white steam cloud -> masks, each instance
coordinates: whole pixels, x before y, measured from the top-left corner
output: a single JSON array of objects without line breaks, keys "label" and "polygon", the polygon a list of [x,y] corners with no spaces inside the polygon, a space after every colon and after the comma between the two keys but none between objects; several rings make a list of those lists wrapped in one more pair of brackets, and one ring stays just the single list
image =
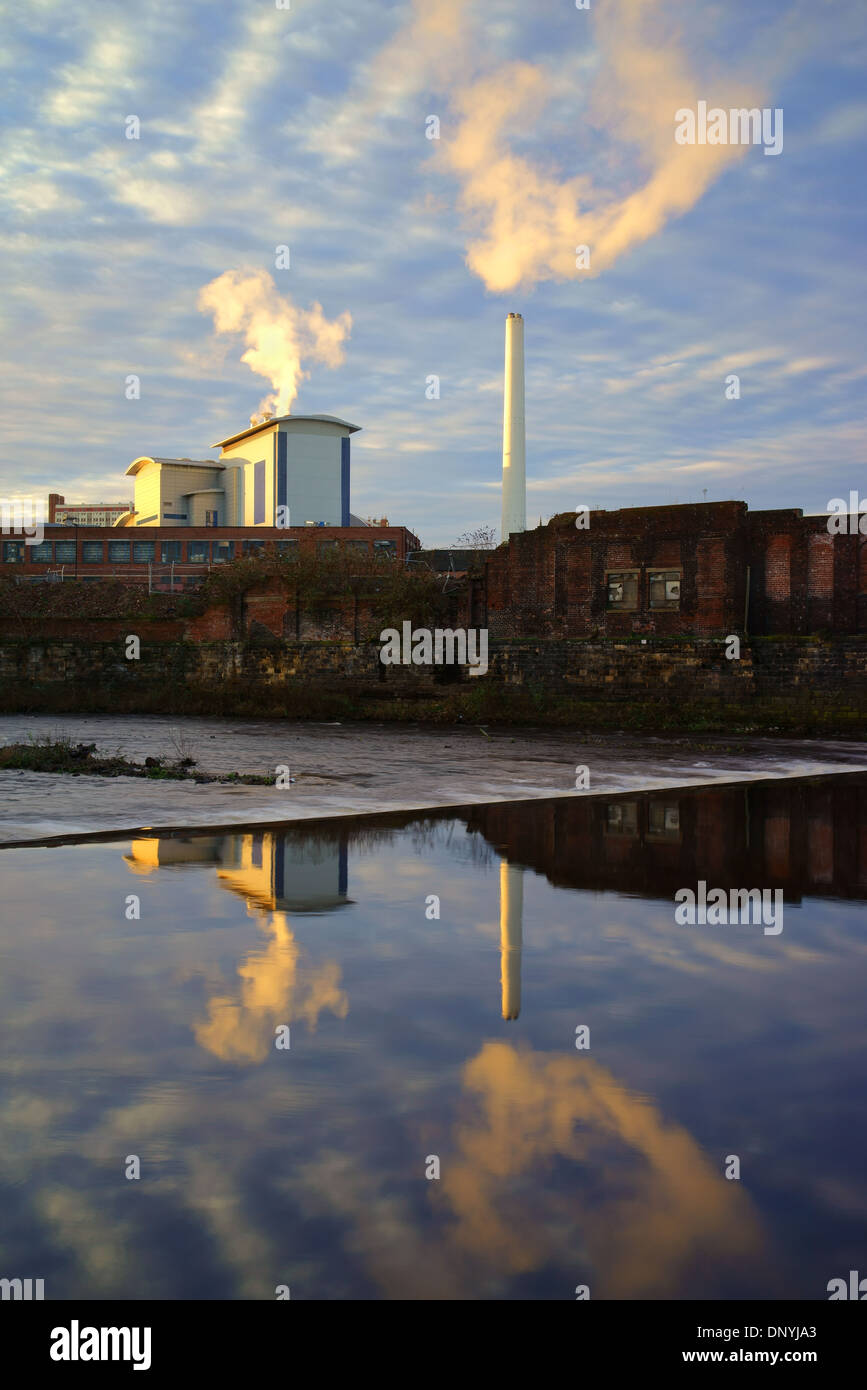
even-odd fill
[{"label": "white steam cloud", "polygon": [[332,368],[340,365],[345,358],[344,345],[350,334],[352,323],[351,315],[346,311],[333,320],[326,319],[321,305],[315,302],[306,310],[296,306],[288,296],[279,294],[270,275],[261,269],[227,271],[202,288],[198,297],[198,306],[202,311],[212,313],[216,333],[242,335],[247,347],[241,358],[253,372],[270,381],[272,391],[259,403],[259,413],[287,414],[298,393],[300,382],[310,376],[302,364],[306,361],[320,362]]}]

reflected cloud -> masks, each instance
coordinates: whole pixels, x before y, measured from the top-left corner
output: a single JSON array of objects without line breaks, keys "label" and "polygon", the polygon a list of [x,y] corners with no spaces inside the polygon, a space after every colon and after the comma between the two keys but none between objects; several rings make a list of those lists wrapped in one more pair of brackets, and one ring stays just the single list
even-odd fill
[{"label": "reflected cloud", "polygon": [[336,962],[330,961],[313,971],[304,985],[298,980],[300,949],[284,913],[274,913],[266,928],[270,940],[263,951],[251,953],[238,968],[240,998],[221,994],[210,1001],[207,1021],[195,1025],[195,1036],[198,1043],[216,1056],[231,1062],[261,1062],[274,1046],[276,1026],[301,1018],[314,1032],[320,1013],[327,1009],[340,1019],[347,1017],[349,1005],[346,993],[339,987],[340,969]]},{"label": "reflected cloud", "polygon": [[[623,1087],[608,1071],[590,1059],[541,1054],[500,1042],[488,1042],[463,1070],[463,1088],[477,1108],[476,1116],[459,1124],[455,1135],[459,1158],[445,1161],[441,1189],[456,1218],[453,1239],[475,1256],[520,1275],[563,1255],[564,1233],[577,1228],[584,1240],[575,1246],[576,1264],[592,1272],[592,1293],[615,1299],[674,1296],[696,1261],[711,1261],[715,1267],[759,1258],[764,1244],[763,1231],[749,1198],[739,1184],[722,1177],[722,1156],[716,1168],[686,1129],[666,1122],[653,1104]],[[543,1174],[561,1159],[583,1168],[580,1186],[547,1185]],[[532,1196],[527,1197],[526,1176],[534,1173]]]}]

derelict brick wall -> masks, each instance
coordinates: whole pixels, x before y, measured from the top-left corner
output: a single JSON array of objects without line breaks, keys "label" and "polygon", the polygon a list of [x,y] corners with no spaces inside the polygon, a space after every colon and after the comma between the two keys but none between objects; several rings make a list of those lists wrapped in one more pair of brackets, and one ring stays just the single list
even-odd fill
[{"label": "derelict brick wall", "polygon": [[[488,626],[492,637],[560,636],[564,637],[699,634],[742,630],[745,605],[746,504],[740,501],[669,507],[630,508],[612,512],[592,512],[587,528],[576,526],[575,513],[553,518],[546,526],[513,536],[489,558],[486,571]],[[615,610],[607,605],[606,570],[639,570],[639,601],[635,611]],[[677,610],[651,609],[647,576],[652,569],[678,569],[681,573],[681,602]]]},{"label": "derelict brick wall", "polygon": [[[513,805],[498,803],[468,808],[468,828],[479,833],[511,861],[536,870],[558,886],[610,890],[673,901],[677,889],[701,878],[725,888],[749,884],[783,888],[787,903],[818,894],[863,899],[867,896],[867,791],[851,783],[835,786],[784,782],[708,787],[690,793],[687,807],[675,788],[637,795],[624,792],[594,799],[540,801],[529,818]],[[650,821],[653,806],[678,812],[674,828],[662,834]],[[624,834],[608,814],[614,805],[634,809],[634,828]],[[570,784],[569,769],[564,768],[564,791]]]},{"label": "derelict brick wall", "polygon": [[783,634],[803,635],[826,632],[849,634],[867,631],[867,567],[862,556],[863,537],[828,533],[826,517],[804,517],[797,511],[752,512],[748,518],[747,558],[750,568],[749,632],[762,635]]},{"label": "derelict brick wall", "polygon": [[[486,569],[488,625],[492,638],[700,635],[745,631],[762,635],[867,632],[867,536],[828,533],[826,516],[805,517],[796,509],[748,513],[745,502],[726,502],[673,507],[636,508],[591,513],[587,530],[575,526],[575,513],[554,518],[545,526],[513,537],[489,558]],[[681,601],[678,609],[651,609],[647,578],[653,569],[681,571]],[[639,571],[639,602],[634,611],[608,607],[606,570]]]}]

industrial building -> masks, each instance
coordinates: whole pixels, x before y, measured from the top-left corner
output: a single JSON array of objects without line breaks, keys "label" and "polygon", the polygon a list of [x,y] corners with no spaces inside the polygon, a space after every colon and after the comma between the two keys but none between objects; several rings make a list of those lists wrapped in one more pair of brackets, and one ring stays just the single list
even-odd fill
[{"label": "industrial building", "polygon": [[211,446],[222,450],[218,459],[204,460],[141,456],[130,465],[125,474],[134,479],[135,499],[132,508],[115,522],[121,527],[280,527],[314,525],[334,528],[365,524],[350,512],[350,436],[361,428],[331,415],[286,415],[260,419],[244,430]]},{"label": "industrial building", "polygon": [[68,504],[63,495],[52,493],[48,495],[47,521],[52,524],[99,526],[113,526],[132,509],[132,502],[101,502]]},{"label": "industrial building", "polygon": [[344,549],[366,555],[379,555],[402,561],[419,548],[419,539],[405,527],[373,527],[363,523],[348,528],[314,527],[285,528],[265,527],[221,527],[217,533],[212,527],[152,526],[131,536],[97,527],[45,526],[42,543],[29,545],[23,534],[5,536],[2,541],[2,561],[21,581],[115,579],[161,591],[176,592],[196,585],[211,568],[236,560],[270,553],[323,552]]}]

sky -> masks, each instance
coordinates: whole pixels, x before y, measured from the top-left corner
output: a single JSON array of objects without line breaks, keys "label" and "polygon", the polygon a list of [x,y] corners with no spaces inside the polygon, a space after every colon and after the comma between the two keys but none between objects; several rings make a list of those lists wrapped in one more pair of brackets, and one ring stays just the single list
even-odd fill
[{"label": "sky", "polygon": [[[363,427],[352,439],[352,511],[409,526],[426,545],[447,545],[478,526],[500,527],[504,316],[512,310],[525,316],[528,526],[564,510],[741,498],[753,506],[825,511],[830,498],[867,490],[864,464],[867,7],[859,0],[591,0],[586,10],[564,0],[295,0],[284,10],[273,0],[145,0],[133,7],[104,1],[0,3],[0,344],[0,495],[128,501],[126,466],[140,454],[210,459],[212,443],[244,428],[263,400],[291,398],[292,412],[334,414]],[[677,143],[675,112],[698,105],[782,110],[783,148]],[[214,281],[234,295],[230,312],[217,313]]]}]

